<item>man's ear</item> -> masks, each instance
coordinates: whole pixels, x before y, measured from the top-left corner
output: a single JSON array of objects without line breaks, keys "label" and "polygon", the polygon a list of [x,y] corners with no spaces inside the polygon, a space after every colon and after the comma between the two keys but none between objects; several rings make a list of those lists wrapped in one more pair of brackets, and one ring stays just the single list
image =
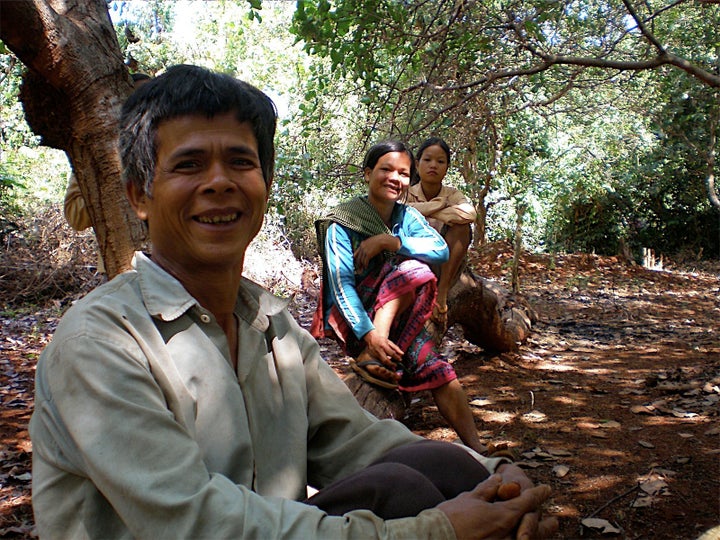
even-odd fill
[{"label": "man's ear", "polygon": [[140,220],[147,221],[147,196],[144,190],[140,190],[134,182],[129,182],[126,186],[126,193],[131,206]]},{"label": "man's ear", "polygon": [[363,172],[364,176],[364,181],[367,183],[369,183],[369,176],[372,171],[372,169],[368,167],[366,167]]}]

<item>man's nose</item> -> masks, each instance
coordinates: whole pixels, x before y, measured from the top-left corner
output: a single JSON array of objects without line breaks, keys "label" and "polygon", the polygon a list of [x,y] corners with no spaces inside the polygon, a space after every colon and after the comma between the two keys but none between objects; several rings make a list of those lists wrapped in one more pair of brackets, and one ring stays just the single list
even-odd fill
[{"label": "man's nose", "polygon": [[208,175],[206,181],[206,189],[219,192],[225,192],[229,190],[233,190],[236,188],[236,184],[232,181],[228,169],[221,163],[215,163],[210,166],[208,170]]}]

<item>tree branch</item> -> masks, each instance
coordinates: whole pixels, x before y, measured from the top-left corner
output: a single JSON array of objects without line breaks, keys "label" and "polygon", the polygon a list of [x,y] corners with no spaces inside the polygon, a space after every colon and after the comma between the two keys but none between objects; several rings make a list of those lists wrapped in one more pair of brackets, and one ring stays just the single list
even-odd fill
[{"label": "tree branch", "polygon": [[638,28],[643,35],[657,48],[661,55],[666,53],[665,48],[661,45],[652,32],[650,32],[644,23],[637,14],[634,8],[631,3],[627,0],[622,0],[626,8],[636,23]]},{"label": "tree branch", "polygon": [[638,71],[656,68],[663,65],[670,65],[686,72],[711,87],[720,88],[720,77],[691,63],[687,60],[671,53],[666,52],[651,59],[642,61],[620,61],[601,58],[596,58],[550,55],[540,55],[545,64],[556,65],[560,64],[613,69],[621,71]]}]

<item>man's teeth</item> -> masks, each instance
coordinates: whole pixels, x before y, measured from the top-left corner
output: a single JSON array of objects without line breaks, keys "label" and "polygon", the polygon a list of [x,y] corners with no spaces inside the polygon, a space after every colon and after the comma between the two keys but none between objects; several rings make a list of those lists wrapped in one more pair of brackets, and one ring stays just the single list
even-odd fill
[{"label": "man's teeth", "polygon": [[198,217],[198,221],[202,223],[215,224],[220,223],[224,223],[233,221],[238,218],[238,213],[227,215],[222,216],[202,217]]}]

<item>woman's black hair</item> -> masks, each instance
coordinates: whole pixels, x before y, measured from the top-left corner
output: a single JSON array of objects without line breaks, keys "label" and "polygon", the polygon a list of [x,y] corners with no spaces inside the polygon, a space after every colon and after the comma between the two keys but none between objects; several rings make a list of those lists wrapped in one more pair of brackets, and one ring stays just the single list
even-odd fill
[{"label": "woman's black hair", "polygon": [[416,169],[415,160],[412,152],[403,142],[396,140],[386,140],[375,144],[368,150],[365,156],[362,167],[363,171],[368,168],[372,170],[377,164],[380,158],[387,153],[396,152],[405,153],[410,159],[411,166],[410,171],[410,178],[412,179],[416,174]]},{"label": "woman's black hair", "polygon": [[437,137],[430,137],[423,142],[418,148],[416,153],[418,161],[420,160],[424,151],[428,148],[435,145],[440,146],[443,151],[445,152],[449,167],[451,156],[451,151],[448,144],[441,138]]}]

